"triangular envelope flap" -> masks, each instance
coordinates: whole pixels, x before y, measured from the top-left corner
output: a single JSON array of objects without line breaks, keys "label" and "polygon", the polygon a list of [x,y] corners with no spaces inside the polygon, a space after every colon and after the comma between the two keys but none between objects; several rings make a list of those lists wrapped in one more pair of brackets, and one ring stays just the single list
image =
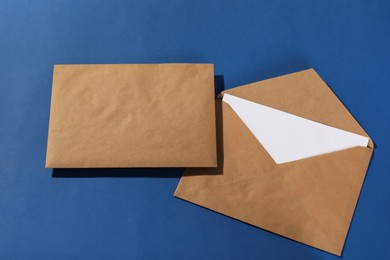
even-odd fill
[{"label": "triangular envelope flap", "polygon": [[250,101],[227,94],[224,94],[223,101],[230,105],[237,114],[254,135],[278,164],[297,160],[359,146],[367,147],[369,138],[322,124],[278,110]]},{"label": "triangular envelope flap", "polygon": [[268,153],[233,110],[229,105],[218,99],[216,101],[218,151],[220,155],[218,159],[218,168],[187,168],[176,190],[175,195],[180,197],[185,194],[206,186],[211,186],[220,185],[224,183],[251,178],[266,173],[276,165]]},{"label": "triangular envelope flap", "polygon": [[302,71],[265,80],[223,91],[221,95],[226,93],[258,103],[305,118],[357,134],[369,137],[368,135],[327,85],[313,69]]},{"label": "triangular envelope flap", "polygon": [[[329,252],[340,255],[359,194],[372,153],[372,148],[355,147],[350,149],[279,165],[271,169],[265,174],[248,179],[226,182],[216,185],[208,185],[198,189],[191,190],[175,195],[183,199],[275,233]],[[225,173],[232,171],[234,174],[234,169],[225,168]],[[180,185],[190,180],[185,180]]]}]

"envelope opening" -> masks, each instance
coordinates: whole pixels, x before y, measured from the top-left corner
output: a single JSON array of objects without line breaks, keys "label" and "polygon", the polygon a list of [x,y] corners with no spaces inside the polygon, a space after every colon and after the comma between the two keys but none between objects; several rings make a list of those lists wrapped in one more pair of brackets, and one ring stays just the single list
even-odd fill
[{"label": "envelope opening", "polygon": [[224,94],[222,100],[230,106],[271,156],[277,164],[285,163],[334,152],[359,146],[366,147],[369,145],[370,138],[330,126],[301,117],[260,104],[228,94]]}]

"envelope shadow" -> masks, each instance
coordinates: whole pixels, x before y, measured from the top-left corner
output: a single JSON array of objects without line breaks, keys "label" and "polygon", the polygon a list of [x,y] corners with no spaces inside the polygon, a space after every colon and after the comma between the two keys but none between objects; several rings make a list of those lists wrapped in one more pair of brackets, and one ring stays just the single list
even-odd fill
[{"label": "envelope shadow", "polygon": [[[52,178],[135,178],[139,177],[146,178],[179,178],[182,176],[185,169],[183,168],[55,168],[52,172]],[[220,92],[224,90],[224,79],[223,75],[216,75],[214,78],[215,96],[217,96]],[[221,153],[223,150],[219,144],[217,148],[218,150],[218,169],[221,165],[223,157]],[[222,135],[218,133],[219,129],[222,131],[220,127],[217,127],[217,139]],[[216,112],[217,124],[223,121],[218,119],[218,111]],[[217,140],[218,143],[222,143]]]},{"label": "envelope shadow", "polygon": [[223,136],[223,116],[222,101],[218,98],[215,105],[216,109],[216,130],[217,152],[217,168],[198,168],[201,170],[193,169],[190,170],[192,171],[186,172],[186,175],[223,175],[224,157]]},{"label": "envelope shadow", "polygon": [[109,178],[135,178],[139,177],[148,178],[180,178],[184,172],[184,168],[57,168],[53,169],[52,176],[54,178]]},{"label": "envelope shadow", "polygon": [[224,77],[223,75],[215,75],[214,78],[214,83],[215,97],[221,92],[224,90],[225,90]]}]

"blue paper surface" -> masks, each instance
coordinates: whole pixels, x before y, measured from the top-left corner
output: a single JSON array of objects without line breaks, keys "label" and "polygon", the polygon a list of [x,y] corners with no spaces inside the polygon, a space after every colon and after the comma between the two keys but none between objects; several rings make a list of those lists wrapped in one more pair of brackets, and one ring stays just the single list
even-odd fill
[{"label": "blue paper surface", "polygon": [[331,87],[376,143],[376,149],[360,197],[341,259],[390,259],[390,152],[389,76],[390,62],[390,1],[330,1],[294,0],[230,1],[74,0],[1,0],[0,5],[0,259],[338,259],[338,257],[251,226],[173,197],[182,169],[152,169],[58,170],[53,175],[52,169],[44,169],[53,65],[72,63],[146,63],[169,62],[206,62],[215,64],[215,74],[223,76],[225,89],[268,78],[313,67]]}]

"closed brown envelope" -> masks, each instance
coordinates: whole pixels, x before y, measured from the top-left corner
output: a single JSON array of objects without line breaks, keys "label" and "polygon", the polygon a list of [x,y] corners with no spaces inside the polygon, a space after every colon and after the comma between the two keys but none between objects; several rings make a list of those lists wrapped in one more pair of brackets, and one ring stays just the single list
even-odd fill
[{"label": "closed brown envelope", "polygon": [[212,64],[117,64],[115,65],[56,65],[54,69],[51,108],[46,163],[46,168],[120,167],[217,167],[214,95],[214,73]]},{"label": "closed brown envelope", "polygon": [[[373,143],[370,138],[368,147],[356,147],[281,164],[276,163],[230,106],[217,98],[217,117],[218,169],[187,169],[176,190],[175,196],[261,228],[340,256],[373,150]],[[367,137],[368,135],[313,69],[303,71],[239,87],[222,92],[219,99],[226,93],[318,122]]]}]

